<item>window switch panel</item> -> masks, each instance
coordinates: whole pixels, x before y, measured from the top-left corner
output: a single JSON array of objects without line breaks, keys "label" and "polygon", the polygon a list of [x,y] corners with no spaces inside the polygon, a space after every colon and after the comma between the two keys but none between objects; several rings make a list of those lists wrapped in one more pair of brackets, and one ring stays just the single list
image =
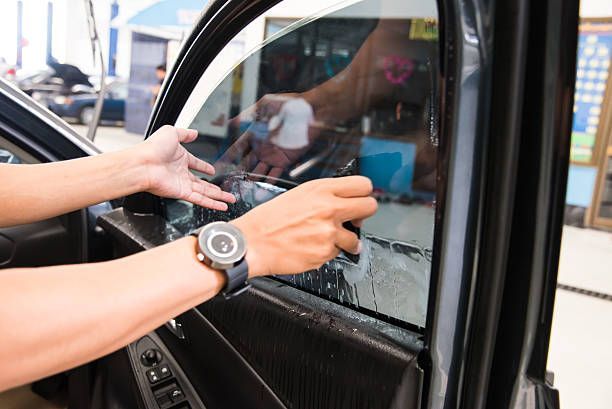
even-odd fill
[{"label": "window switch panel", "polygon": [[172,401],[168,395],[159,395],[161,396],[157,397],[156,398],[158,404],[161,409],[164,409],[172,405],[173,402]]},{"label": "window switch panel", "polygon": [[151,368],[146,371],[146,375],[148,379],[151,384],[157,383],[158,381],[162,379],[157,368]]},{"label": "window switch panel", "polygon": [[168,392],[168,395],[172,401],[173,402],[177,402],[183,399],[184,397],[184,395],[181,389],[177,386],[177,387]]},{"label": "window switch panel", "polygon": [[164,365],[163,365],[158,368],[157,369],[160,379],[165,379],[171,376],[173,374],[172,373],[168,365],[166,364]]}]

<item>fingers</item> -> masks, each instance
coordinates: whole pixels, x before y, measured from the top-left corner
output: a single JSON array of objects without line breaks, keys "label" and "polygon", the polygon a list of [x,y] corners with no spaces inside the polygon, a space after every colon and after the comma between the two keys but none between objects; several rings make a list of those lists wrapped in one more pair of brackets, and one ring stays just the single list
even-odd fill
[{"label": "fingers", "polygon": [[347,198],[368,196],[372,194],[373,188],[372,182],[367,178],[363,176],[348,176],[346,177],[324,179],[324,181],[336,196]]},{"label": "fingers", "polygon": [[188,172],[189,177],[191,181],[196,182],[200,181],[202,180],[191,172]]},{"label": "fingers", "polygon": [[192,191],[192,193],[184,199],[196,205],[206,208],[214,210],[225,211],[228,209],[228,205],[225,203],[220,201],[214,200],[196,191]]},{"label": "fingers", "polygon": [[198,131],[192,129],[174,128],[177,134],[179,142],[184,143],[189,143],[194,141],[198,136]]},{"label": "fingers", "polygon": [[355,220],[351,220],[351,223],[357,228],[361,228],[363,225],[364,219],[353,219]]},{"label": "fingers", "polygon": [[338,216],[341,222],[351,221],[355,220],[355,223],[361,224],[362,220],[372,216],[376,213],[378,206],[376,199],[369,197],[360,197],[358,198],[348,198],[341,201],[342,206],[338,213]]},{"label": "fingers", "polygon": [[223,202],[228,203],[235,203],[236,199],[234,195],[228,192],[223,191],[217,186],[213,184],[208,183],[201,180],[193,182],[192,186],[192,190],[209,198],[214,200]]},{"label": "fingers", "polygon": [[215,168],[210,164],[204,161],[197,158],[189,152],[189,163],[188,165],[190,169],[198,171],[205,174],[211,175],[211,176],[215,174]]},{"label": "fingers", "polygon": [[225,211],[228,207],[226,203],[236,203],[236,197],[232,194],[228,192],[224,192],[221,188],[216,185],[206,182],[198,178],[194,175],[190,173],[190,178],[192,181],[192,192],[184,199],[190,202],[200,206],[215,210]]},{"label": "fingers", "polygon": [[352,254],[359,254],[361,251],[361,242],[356,234],[347,230],[344,228],[340,227],[337,233],[336,246]]}]

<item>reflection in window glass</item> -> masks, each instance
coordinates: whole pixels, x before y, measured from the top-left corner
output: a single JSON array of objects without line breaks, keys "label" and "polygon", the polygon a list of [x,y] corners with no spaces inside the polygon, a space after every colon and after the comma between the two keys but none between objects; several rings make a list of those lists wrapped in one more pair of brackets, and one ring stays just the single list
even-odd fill
[{"label": "reflection in window glass", "polygon": [[185,232],[207,222],[232,219],[298,184],[308,180],[345,174],[362,174],[372,179],[380,211],[360,229],[365,248],[357,263],[342,255],[317,271],[283,279],[292,285],[350,306],[420,326],[425,324],[433,241],[436,181],[437,137],[437,104],[438,36],[436,15],[414,13],[415,6],[399,0],[365,0],[321,17],[297,22],[269,20],[266,32],[275,34],[270,41],[236,66],[201,104],[189,126],[199,131],[200,139],[187,147],[197,156],[215,164],[217,172],[216,182],[237,195],[239,202],[226,213],[213,212],[180,202],[168,202],[167,211],[169,219]]}]

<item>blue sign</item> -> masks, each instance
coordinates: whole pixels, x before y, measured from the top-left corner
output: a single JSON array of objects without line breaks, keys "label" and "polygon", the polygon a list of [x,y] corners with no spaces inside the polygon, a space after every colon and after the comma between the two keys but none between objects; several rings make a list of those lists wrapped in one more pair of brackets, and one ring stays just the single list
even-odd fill
[{"label": "blue sign", "polygon": [[607,80],[610,73],[612,50],[612,24],[598,23],[581,24],[578,44],[577,65],[574,101],[574,113],[572,135],[571,160],[575,162],[590,163],[593,158],[593,151],[595,147],[597,131],[605,93]]}]

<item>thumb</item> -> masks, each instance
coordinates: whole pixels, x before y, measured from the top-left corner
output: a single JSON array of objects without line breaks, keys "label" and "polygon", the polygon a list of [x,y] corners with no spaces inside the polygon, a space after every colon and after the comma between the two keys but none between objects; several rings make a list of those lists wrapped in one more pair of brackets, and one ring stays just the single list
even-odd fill
[{"label": "thumb", "polygon": [[198,136],[198,131],[193,129],[192,129],[175,128],[176,134],[177,132],[179,142],[184,143],[189,143],[194,141]]}]

